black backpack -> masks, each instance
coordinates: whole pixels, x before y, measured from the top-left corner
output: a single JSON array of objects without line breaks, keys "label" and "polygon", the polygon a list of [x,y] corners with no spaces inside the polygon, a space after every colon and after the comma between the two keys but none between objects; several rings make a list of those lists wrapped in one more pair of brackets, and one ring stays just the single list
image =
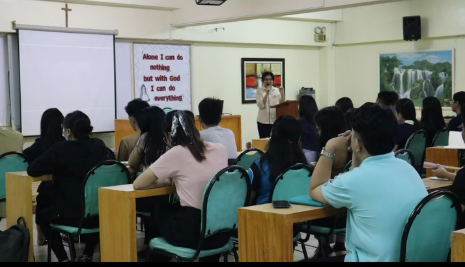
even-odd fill
[{"label": "black backpack", "polygon": [[26,223],[23,217],[21,217],[17,220],[17,224],[5,231],[0,233],[0,262],[28,262],[29,249],[30,241],[30,233],[26,225]]}]

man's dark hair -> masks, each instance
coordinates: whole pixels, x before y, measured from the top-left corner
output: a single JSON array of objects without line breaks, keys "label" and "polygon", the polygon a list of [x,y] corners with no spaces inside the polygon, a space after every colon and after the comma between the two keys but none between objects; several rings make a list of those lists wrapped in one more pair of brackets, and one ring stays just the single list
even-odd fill
[{"label": "man's dark hair", "polygon": [[125,110],[129,117],[134,117],[136,120],[139,125],[141,115],[143,110],[146,108],[150,107],[150,105],[145,101],[139,98],[138,98],[129,102],[127,106],[126,105]]},{"label": "man's dark hair", "polygon": [[275,80],[275,75],[271,72],[264,72],[262,75],[262,82],[264,82],[266,77],[269,76],[271,76],[273,81]]},{"label": "man's dark hair", "polygon": [[336,103],[335,106],[339,108],[343,113],[344,114],[349,110],[354,108],[354,107],[353,103],[351,99],[347,97],[342,97],[344,98],[340,98]]},{"label": "man's dark hair", "polygon": [[461,107],[461,111],[462,117],[461,115],[462,121],[462,122],[465,126],[465,105]]},{"label": "man's dark hair", "polygon": [[394,106],[395,106],[398,100],[399,100],[399,96],[397,92],[393,91],[391,91],[391,105]]},{"label": "man's dark hair", "polygon": [[459,103],[460,106],[463,106],[465,103],[465,92],[461,91],[462,92],[458,92],[454,94],[453,99],[454,101]]},{"label": "man's dark hair", "polygon": [[391,105],[392,101],[392,94],[388,91],[383,91],[378,94],[378,101],[382,104],[388,107]]},{"label": "man's dark hair", "polygon": [[351,118],[352,120],[352,125],[356,135],[360,138],[365,148],[370,155],[374,156],[386,154],[392,151],[395,146],[396,140],[397,125],[398,123],[392,111],[383,109],[377,105],[367,103],[358,109]]},{"label": "man's dark hair", "polygon": [[216,126],[220,123],[221,119],[221,116],[223,112],[223,101],[218,99],[212,98],[206,98],[200,102],[198,108],[199,108],[199,112],[200,118],[204,124],[210,127],[211,126]]}]

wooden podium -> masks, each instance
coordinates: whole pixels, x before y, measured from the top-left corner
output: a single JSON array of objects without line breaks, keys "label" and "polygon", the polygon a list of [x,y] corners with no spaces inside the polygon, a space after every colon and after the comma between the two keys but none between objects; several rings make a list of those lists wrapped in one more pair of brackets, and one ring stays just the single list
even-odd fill
[{"label": "wooden podium", "polygon": [[287,115],[292,116],[298,118],[300,118],[299,109],[299,101],[297,100],[293,100],[291,101],[286,101],[280,104],[273,106],[270,107],[272,108],[276,108],[276,118],[279,118],[280,116]]}]

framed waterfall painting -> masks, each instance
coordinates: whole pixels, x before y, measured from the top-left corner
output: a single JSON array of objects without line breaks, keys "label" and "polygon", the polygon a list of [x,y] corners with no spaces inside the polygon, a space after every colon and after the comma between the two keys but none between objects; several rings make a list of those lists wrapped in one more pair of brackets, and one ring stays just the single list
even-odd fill
[{"label": "framed waterfall painting", "polygon": [[444,50],[442,51],[432,51],[405,53],[380,54],[379,60],[380,68],[380,91],[394,91],[398,93],[400,98],[408,98],[412,100],[416,107],[421,107],[423,99],[427,97],[437,97],[443,107],[450,107],[450,103],[454,92],[455,71],[454,70],[454,50]]}]

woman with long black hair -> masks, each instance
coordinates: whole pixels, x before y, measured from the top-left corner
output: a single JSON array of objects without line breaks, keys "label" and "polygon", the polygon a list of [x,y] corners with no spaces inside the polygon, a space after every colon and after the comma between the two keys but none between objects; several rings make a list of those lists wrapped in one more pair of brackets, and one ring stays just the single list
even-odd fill
[{"label": "woman with long black hair", "polygon": [[317,158],[318,134],[315,123],[314,117],[318,111],[317,103],[313,97],[308,95],[303,95],[299,100],[299,106],[300,118],[299,120],[302,126],[302,136],[301,140],[302,144],[302,148],[305,155],[308,163],[315,162]]},{"label": "woman with long black hair", "polygon": [[[155,207],[155,223],[157,236],[162,237],[171,245],[188,248],[196,249],[200,240],[201,226],[201,211],[204,189],[213,177],[220,171],[228,166],[227,148],[220,144],[209,143],[202,140],[198,131],[195,126],[195,120],[191,113],[183,111],[174,111],[167,114],[163,127],[166,143],[171,148],[136,179],[133,185],[135,190],[142,190],[170,186],[174,183],[181,202],[172,205],[159,202]],[[225,245],[231,237],[228,233],[227,235],[209,238],[203,245],[204,250],[216,249]],[[201,261],[219,261],[220,254],[209,258],[201,259]],[[152,260],[161,261],[167,261],[171,259],[158,255]]]},{"label": "woman with long black hair", "polygon": [[166,143],[163,141],[164,135],[162,126],[164,121],[165,115],[164,111],[158,107],[150,107],[143,110],[140,119],[140,124],[141,136],[139,139],[130,155],[128,163],[131,168],[140,171],[144,171],[162,155],[166,152]]},{"label": "woman with long black hair", "polygon": [[269,196],[276,179],[284,170],[298,163],[307,164],[307,161],[299,143],[302,133],[302,126],[296,118],[289,116],[280,116],[273,126],[271,138],[266,152],[261,159],[253,163],[249,172],[252,182],[252,189],[250,201],[250,205],[259,205],[269,203]]},{"label": "woman with long black hair", "polygon": [[426,131],[427,135],[427,147],[433,146],[433,139],[437,133],[445,128],[445,123],[442,111],[442,107],[440,102],[438,98],[432,97],[427,97],[423,99],[422,106],[422,112],[421,123],[422,129]]},{"label": "woman with long black hair", "polygon": [[406,143],[411,135],[417,131],[421,129],[420,124],[416,118],[416,112],[414,104],[412,100],[404,98],[397,101],[396,106],[396,116],[399,123],[397,132],[396,141],[396,145],[393,151],[396,151],[405,148]]}]

